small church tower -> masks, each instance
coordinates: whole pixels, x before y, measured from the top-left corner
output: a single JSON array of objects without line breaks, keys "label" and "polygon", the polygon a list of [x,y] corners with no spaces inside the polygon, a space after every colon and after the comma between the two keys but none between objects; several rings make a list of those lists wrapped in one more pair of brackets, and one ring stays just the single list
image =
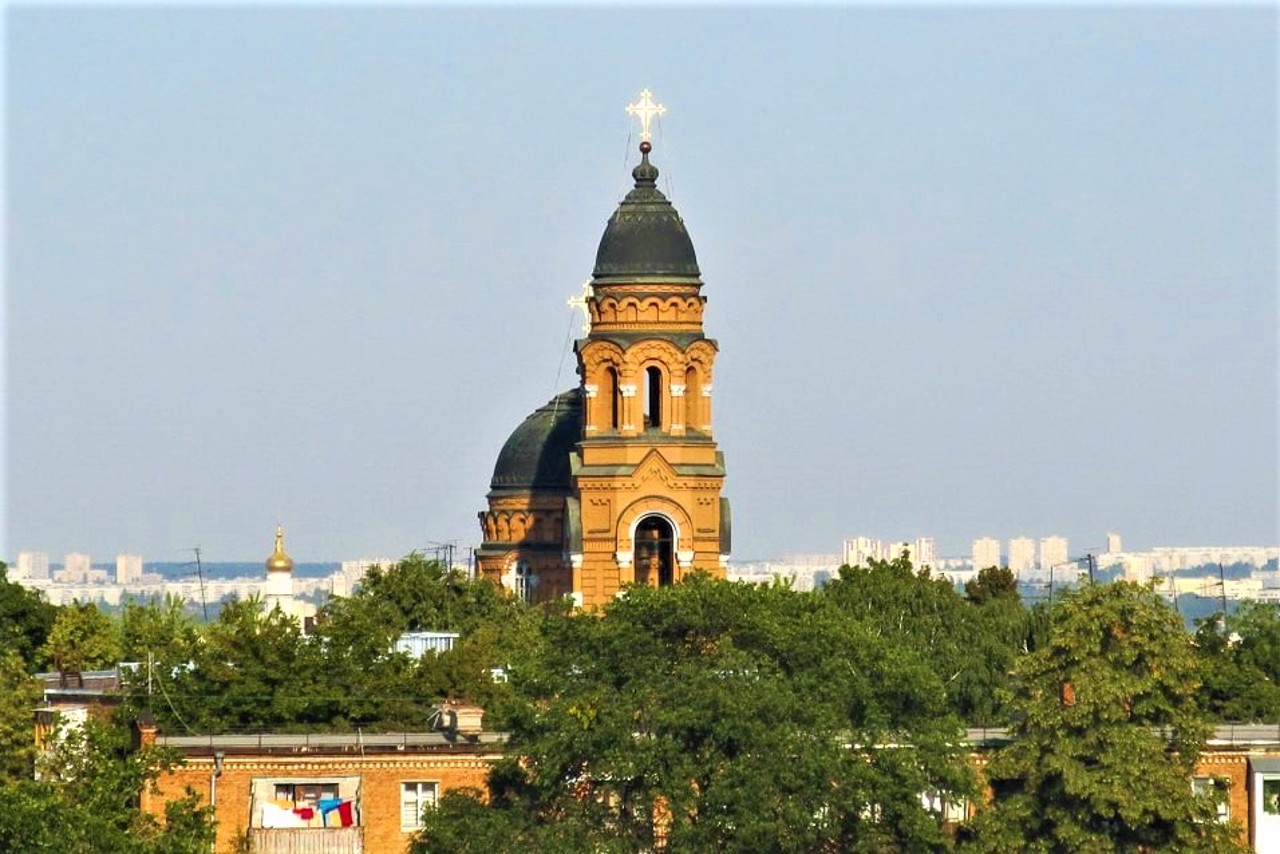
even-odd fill
[{"label": "small church tower", "polygon": [[266,581],[261,589],[264,609],[268,613],[278,609],[287,616],[297,620],[304,633],[308,633],[317,608],[311,603],[295,598],[293,580],[294,561],[284,550],[284,528],[278,525],[276,530],[274,552],[265,562],[266,572]]},{"label": "small church tower", "polygon": [[559,396],[525,420],[502,449],[491,485],[489,512],[480,514],[485,540],[477,554],[479,571],[534,602],[570,593],[579,605],[591,606],[610,601],[625,584],[667,585],[697,569],[721,576],[731,548],[729,503],[721,493],[726,468],[712,431],[713,365],[719,349],[702,328],[706,299],[694,249],[683,220],[657,186],[658,170],[651,162],[650,120],[664,111],[645,90],[628,111],[641,119],[640,163],[633,170],[634,187],[618,205],[601,238],[584,305],[589,314],[589,331],[575,346],[580,386]]},{"label": "small church tower", "polygon": [[262,590],[264,607],[267,612],[277,608],[287,614],[292,612],[294,597],[292,573],[294,566],[292,558],[285,552],[283,526],[276,526],[274,553],[265,562],[266,580]]}]

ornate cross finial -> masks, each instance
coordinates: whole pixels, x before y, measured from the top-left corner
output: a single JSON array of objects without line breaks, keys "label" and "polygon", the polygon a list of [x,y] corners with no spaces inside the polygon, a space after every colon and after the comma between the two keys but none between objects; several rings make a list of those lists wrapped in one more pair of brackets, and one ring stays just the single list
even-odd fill
[{"label": "ornate cross finial", "polygon": [[571,309],[577,308],[583,312],[583,335],[590,334],[591,322],[590,310],[588,304],[592,294],[592,289],[590,279],[583,283],[583,289],[580,295],[568,298],[567,303]]},{"label": "ornate cross finial", "polygon": [[650,89],[643,89],[637,102],[627,106],[626,111],[629,115],[637,116],[641,124],[641,141],[646,142],[651,141],[650,126],[652,119],[656,116],[661,116],[665,114],[665,106],[653,102]]}]

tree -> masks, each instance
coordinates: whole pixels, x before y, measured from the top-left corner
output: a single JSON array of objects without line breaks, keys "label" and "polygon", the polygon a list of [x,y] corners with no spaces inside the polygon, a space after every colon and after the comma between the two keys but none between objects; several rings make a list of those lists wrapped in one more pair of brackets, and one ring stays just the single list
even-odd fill
[{"label": "tree", "polygon": [[0,779],[31,778],[35,757],[34,735],[35,711],[43,697],[39,682],[28,674],[23,661],[16,651],[0,650]]},{"label": "tree", "polygon": [[164,823],[138,809],[140,792],[173,764],[173,756],[159,749],[127,750],[125,734],[91,720],[84,729],[62,732],[52,752],[40,760],[40,779],[11,779],[0,782],[0,850],[18,852],[54,851],[64,854],[199,854],[209,851],[214,838],[212,809],[200,806],[193,794],[168,804]]},{"label": "tree", "polygon": [[163,599],[155,598],[145,602],[126,601],[120,617],[123,659],[155,666],[173,667],[190,662],[198,646],[199,632],[194,618],[186,612],[184,599],[167,594]]},{"label": "tree", "polygon": [[1221,612],[1196,621],[1195,647],[1202,664],[1202,699],[1206,709],[1215,719],[1225,721],[1270,721],[1280,716],[1280,609],[1276,605],[1253,602],[1242,602],[1234,615],[1224,621]]},{"label": "tree", "polygon": [[113,666],[120,662],[121,648],[117,625],[93,603],[76,602],[60,608],[42,652],[56,669],[62,672],[73,672]]},{"label": "tree", "polygon": [[8,581],[5,566],[0,561],[0,649],[12,650],[20,656],[28,672],[34,672],[46,664],[42,651],[53,625],[58,609],[44,600],[40,594],[19,584]]},{"label": "tree", "polygon": [[922,793],[949,792],[961,797],[971,789],[971,774],[960,749],[960,722],[947,711],[942,686],[916,651],[881,637],[830,599],[787,589],[728,583],[699,575],[667,588],[632,587],[598,614],[571,614],[549,619],[538,658],[512,677],[525,703],[513,717],[509,750],[520,759],[500,764],[490,777],[491,806],[485,812],[475,800],[448,799],[415,842],[415,854],[443,851],[635,851],[665,844],[671,851],[869,851],[938,849],[946,846],[939,819],[922,805]]},{"label": "tree", "polygon": [[980,570],[976,577],[966,582],[964,586],[966,599],[972,604],[980,606],[991,602],[1005,600],[1015,600],[1019,598],[1016,577],[1009,568],[992,566]]},{"label": "tree", "polygon": [[1025,643],[1026,611],[1016,593],[1016,584],[1010,592],[1004,570],[984,570],[966,602],[945,578],[933,576],[927,568],[916,571],[906,555],[891,561],[872,561],[865,567],[842,567],[839,576],[822,589],[821,594],[867,625],[875,634],[921,650],[945,687],[949,708],[972,725],[993,723],[999,712],[998,699],[1007,684],[1009,669]]},{"label": "tree", "polygon": [[1280,686],[1280,603],[1242,602],[1227,622],[1228,631],[1237,641],[1240,659],[1245,664],[1254,667],[1273,685]]},{"label": "tree", "polygon": [[1215,821],[1215,805],[1206,797],[1193,795],[1189,781],[1210,728],[1197,705],[1199,665],[1180,620],[1151,589],[1121,582],[1105,585],[1085,585],[1056,604],[1048,644],[1018,661],[1010,714],[1010,745],[997,753],[986,768],[994,801],[978,815],[966,839],[976,851],[1075,852],[1163,851],[1220,852],[1236,851],[1231,829]]},{"label": "tree", "polygon": [[[515,695],[509,685],[493,680],[493,668],[512,669],[526,660],[541,641],[540,626],[543,611],[509,596],[489,581],[471,579],[414,553],[391,567],[372,569],[352,597],[330,599],[317,620],[316,641],[325,650],[327,689],[341,699],[335,714],[352,724],[370,728],[411,728],[428,726],[433,701],[447,697],[472,699],[484,706],[490,726],[503,726]],[[392,652],[395,640],[404,632],[414,630],[454,631],[461,635],[453,650],[416,659]]]},{"label": "tree", "polygon": [[217,620],[206,626],[189,667],[176,667],[171,674],[160,674],[165,681],[158,697],[153,698],[155,714],[167,727],[213,732],[304,728],[319,721],[328,722],[333,716],[333,699],[323,689],[325,665],[320,647],[307,643],[296,620],[275,609],[267,612],[257,597],[224,603]]}]

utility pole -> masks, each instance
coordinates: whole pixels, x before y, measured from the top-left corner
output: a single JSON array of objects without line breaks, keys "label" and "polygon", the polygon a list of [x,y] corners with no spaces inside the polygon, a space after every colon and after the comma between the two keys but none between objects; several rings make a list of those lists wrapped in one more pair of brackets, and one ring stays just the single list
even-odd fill
[{"label": "utility pole", "polygon": [[1091,585],[1095,583],[1096,558],[1091,552],[1086,555],[1086,558],[1088,567],[1089,581]]}]

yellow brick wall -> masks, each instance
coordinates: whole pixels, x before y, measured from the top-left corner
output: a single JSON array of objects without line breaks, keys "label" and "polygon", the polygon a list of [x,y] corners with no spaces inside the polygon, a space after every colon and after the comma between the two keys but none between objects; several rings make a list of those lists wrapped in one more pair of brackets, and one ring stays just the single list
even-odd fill
[{"label": "yellow brick wall", "polygon": [[1211,776],[1225,781],[1228,786],[1229,819],[1236,824],[1238,831],[1237,837],[1242,844],[1249,845],[1249,811],[1247,754],[1237,752],[1207,752],[1202,755],[1196,766],[1196,776]]},{"label": "yellow brick wall", "polygon": [[[498,758],[498,754],[468,755],[381,754],[362,756],[226,756],[217,784],[216,818],[218,822],[216,854],[232,854],[237,840],[249,828],[252,779],[262,777],[316,778],[358,776],[361,780],[361,817],[364,830],[364,850],[370,854],[394,854],[405,851],[411,834],[400,829],[401,782],[438,782],[440,795],[452,789],[468,787],[484,790],[490,764]],[[165,801],[181,797],[188,786],[198,793],[203,804],[209,802],[213,758],[201,756],[189,758],[186,765],[159,779],[157,790],[144,795],[143,808],[156,814],[163,814]]]}]

